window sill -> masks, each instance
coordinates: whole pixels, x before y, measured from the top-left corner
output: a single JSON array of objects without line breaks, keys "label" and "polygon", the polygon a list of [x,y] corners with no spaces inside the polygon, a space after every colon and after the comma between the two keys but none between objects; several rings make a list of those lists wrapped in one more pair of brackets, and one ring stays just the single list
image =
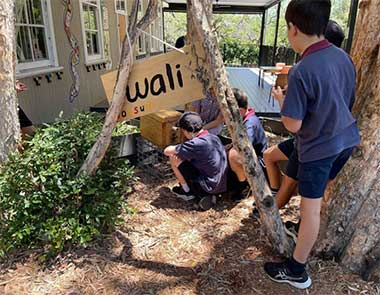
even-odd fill
[{"label": "window sill", "polygon": [[16,78],[19,79],[27,78],[45,74],[57,72],[61,71],[65,68],[64,67],[58,66],[47,66],[49,67],[35,68],[26,70],[22,70],[18,72],[16,72]]},{"label": "window sill", "polygon": [[138,60],[146,58],[146,53],[138,53],[137,57],[136,55],[136,60]]},{"label": "window sill", "polygon": [[87,61],[85,62],[85,66],[90,66],[100,64],[108,63],[108,60],[106,59],[97,59],[99,60]]},{"label": "window sill", "polygon": [[151,56],[155,56],[163,53],[165,52],[162,50],[152,50],[151,52]]}]

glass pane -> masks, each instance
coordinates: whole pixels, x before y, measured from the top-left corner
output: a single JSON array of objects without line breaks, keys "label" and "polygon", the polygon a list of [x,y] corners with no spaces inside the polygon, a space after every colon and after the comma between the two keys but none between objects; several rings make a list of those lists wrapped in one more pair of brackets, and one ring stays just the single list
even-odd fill
[{"label": "glass pane", "polygon": [[84,25],[85,29],[89,29],[90,25],[90,16],[88,10],[88,5],[83,5],[83,11]]},{"label": "glass pane", "polygon": [[91,38],[92,38],[91,36],[91,32],[86,32],[86,41],[87,53],[89,56],[94,54],[92,49]]},{"label": "glass pane", "polygon": [[126,7],[125,2],[124,0],[123,0],[121,2],[121,10],[123,11],[127,10],[126,9],[125,5]]},{"label": "glass pane", "polygon": [[98,38],[98,33],[94,32],[96,33],[91,33],[92,37],[92,44],[93,50],[93,54],[100,54]]},{"label": "glass pane", "polygon": [[28,28],[26,27],[22,27],[16,26],[17,34],[17,42],[16,47],[17,57],[18,63],[29,62],[33,61],[32,60],[31,46],[30,46],[28,34]]},{"label": "glass pane", "polygon": [[93,30],[97,30],[97,8],[92,6],[89,6],[89,25],[88,29]]},{"label": "glass pane", "polygon": [[27,0],[28,13],[29,19],[29,23],[32,24],[39,24],[43,25],[44,24],[43,21],[42,11],[41,0]]},{"label": "glass pane", "polygon": [[19,23],[26,24],[27,22],[25,7],[25,0],[16,0],[16,23]]},{"label": "glass pane", "polygon": [[45,32],[44,28],[34,27],[32,27],[31,30],[32,48],[33,46],[34,59],[37,60],[48,59],[47,49],[46,45]]}]

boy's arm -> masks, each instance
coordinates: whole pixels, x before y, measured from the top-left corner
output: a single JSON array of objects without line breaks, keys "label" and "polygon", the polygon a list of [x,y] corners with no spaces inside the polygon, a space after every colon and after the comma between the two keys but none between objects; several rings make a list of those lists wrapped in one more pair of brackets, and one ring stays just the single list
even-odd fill
[{"label": "boy's arm", "polygon": [[224,122],[224,119],[222,113],[220,113],[216,119],[208,123],[203,126],[203,129],[207,129],[206,130],[218,127],[218,126]]},{"label": "boy's arm", "polygon": [[164,155],[168,156],[169,157],[174,156],[176,153],[176,147],[175,145],[171,145],[167,147],[166,147],[164,151]]},{"label": "boy's arm", "polygon": [[287,130],[293,133],[294,133],[298,132],[301,128],[302,124],[302,120],[299,120],[284,116],[281,116],[281,120]]},{"label": "boy's arm", "polygon": [[[302,125],[302,120],[294,119],[293,118],[282,115],[281,120],[287,130],[293,133],[295,133],[299,131]],[[272,93],[275,98],[278,102],[281,110],[283,107],[284,99],[285,97],[283,93],[283,89],[282,88],[278,86],[277,88],[273,87]]]}]

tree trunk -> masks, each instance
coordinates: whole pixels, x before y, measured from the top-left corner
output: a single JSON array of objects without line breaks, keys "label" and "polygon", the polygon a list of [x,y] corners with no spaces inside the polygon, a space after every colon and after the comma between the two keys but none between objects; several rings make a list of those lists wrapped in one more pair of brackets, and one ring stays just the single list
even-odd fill
[{"label": "tree trunk", "polygon": [[[242,121],[239,109],[231,89],[229,85],[227,75],[219,48],[217,39],[212,27],[212,0],[207,0],[203,1],[199,0],[187,0],[188,25],[189,33],[188,32],[189,43],[193,45],[193,53],[197,58],[197,77],[203,83],[205,90],[211,87],[215,90],[219,104],[233,141],[234,147],[237,149],[244,160],[244,167],[247,179],[253,191],[255,201],[260,213],[262,223],[272,244],[280,254],[290,254],[292,249],[291,245],[285,234],[279,212],[274,201],[262,170],[258,163],[256,155],[249,140],[245,129],[242,125]],[[196,44],[201,44],[199,48]]]},{"label": "tree trunk", "polygon": [[127,36],[124,38],[123,46],[116,83],[113,94],[111,105],[107,113],[104,125],[97,141],[91,149],[84,163],[77,174],[85,172],[92,176],[95,173],[107,150],[111,141],[112,132],[116,124],[125,101],[125,90],[127,86],[129,77],[133,64],[133,57],[135,45],[138,38],[142,31],[146,30],[156,17],[158,9],[158,0],[150,0],[145,16],[137,23],[138,4],[140,0],[134,1],[134,2],[131,14],[129,18],[129,24]]},{"label": "tree trunk", "polygon": [[14,8],[14,0],[1,0],[0,3],[0,163],[6,161],[9,153],[15,150],[20,137],[20,127],[17,112],[17,100],[15,88],[15,31]]},{"label": "tree trunk", "polygon": [[380,57],[379,49],[380,45],[380,20],[378,16],[380,12],[380,7],[377,0],[363,0],[360,4],[360,10],[356,27],[356,34],[352,55],[357,71],[357,98],[353,113],[358,117],[358,124],[361,131],[361,144],[336,180],[328,189],[326,195],[330,201],[324,204],[320,240],[316,248],[318,254],[331,258],[334,257],[341,261],[343,265],[355,272],[363,275],[367,278],[380,278],[379,260],[380,256],[380,186],[379,182],[380,172],[380,158],[379,154],[380,140]]}]

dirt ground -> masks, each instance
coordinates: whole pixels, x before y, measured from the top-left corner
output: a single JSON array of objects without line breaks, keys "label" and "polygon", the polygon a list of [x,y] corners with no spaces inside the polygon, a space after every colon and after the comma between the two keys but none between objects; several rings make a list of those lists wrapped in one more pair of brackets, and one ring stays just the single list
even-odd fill
[{"label": "dirt ground", "polygon": [[[38,251],[19,253],[0,266],[0,295],[137,295],[160,294],[164,295],[187,294],[207,295],[242,294],[317,294],[321,295],[338,294],[380,294],[380,285],[364,281],[341,268],[337,263],[324,261],[312,258],[308,266],[313,282],[312,288],[303,291],[269,281],[263,270],[263,264],[267,261],[281,258],[276,256],[266,238],[258,219],[251,216],[252,206],[254,200],[252,196],[241,201],[219,200],[216,207],[206,212],[198,211],[193,204],[177,198],[171,193],[169,187],[176,184],[173,180],[160,182],[146,175],[141,171],[137,172],[140,179],[134,186],[134,192],[126,197],[126,202],[136,210],[136,214],[123,216],[124,221],[113,233],[85,249],[71,249],[48,263],[39,261]],[[296,196],[281,213],[284,220],[297,221],[299,200]],[[271,145],[282,139],[274,138],[267,134]]]},{"label": "dirt ground", "polygon": [[[296,290],[287,286],[271,282],[265,275],[263,268],[264,262],[273,259],[278,259],[272,251],[260,226],[259,220],[250,216],[253,200],[252,196],[238,203],[226,200],[219,201],[215,208],[205,212],[197,211],[192,204],[181,200],[172,195],[168,187],[175,182],[163,183],[155,182],[150,178],[144,176],[135,186],[135,192],[128,196],[128,203],[137,210],[137,214],[124,216],[125,221],[117,230],[95,246],[89,248],[67,252],[48,265],[38,262],[37,253],[21,253],[15,262],[3,265],[0,274],[0,294],[14,295],[23,294],[69,294],[73,295],[118,294],[324,294],[380,294],[380,286],[363,281],[358,277],[346,272],[335,263],[312,259],[309,264],[309,270],[313,280],[313,286],[307,291]],[[296,198],[289,207],[282,212],[284,220],[296,218],[298,201]]]}]

